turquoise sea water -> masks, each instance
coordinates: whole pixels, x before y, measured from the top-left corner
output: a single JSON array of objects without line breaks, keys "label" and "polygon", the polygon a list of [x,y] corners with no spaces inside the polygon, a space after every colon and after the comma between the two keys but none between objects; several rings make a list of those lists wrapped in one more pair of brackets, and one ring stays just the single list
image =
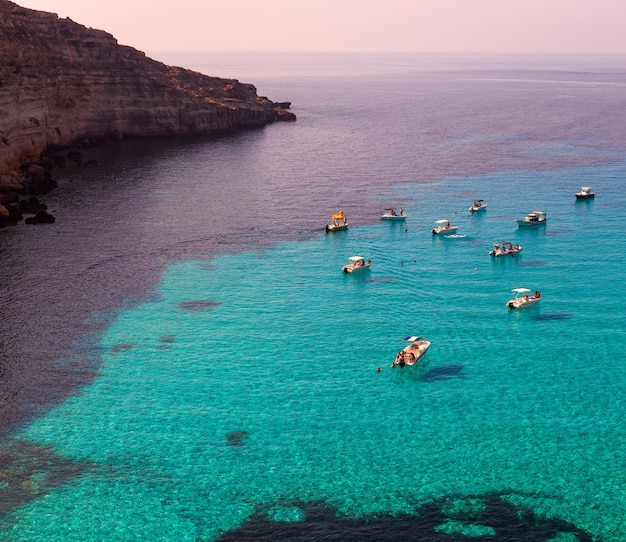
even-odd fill
[{"label": "turquoise sea water", "polygon": [[[106,353],[100,376],[85,389],[30,425],[20,437],[52,446],[59,454],[91,465],[84,473],[17,512],[18,524],[4,535],[22,540],[208,540],[243,523],[260,505],[280,519],[298,520],[303,512],[284,503],[325,501],[347,516],[410,512],[417,504],[448,495],[502,494],[515,503],[525,503],[541,516],[561,518],[606,540],[625,540],[626,479],[623,417],[626,385],[623,286],[624,253],[620,226],[626,201],[621,189],[625,162],[598,167],[539,172],[520,172],[395,186],[387,196],[411,200],[406,224],[381,222],[331,234],[262,250],[176,263],[161,278],[157,298],[122,313],[101,340]],[[422,366],[403,370],[388,368],[404,336],[419,333],[433,342]],[[543,297],[538,307],[512,313],[505,308],[512,287],[539,289]],[[372,269],[362,276],[346,276],[339,270],[348,256],[357,253],[372,259]],[[538,208],[548,211],[546,228],[519,231],[513,219]],[[494,260],[487,255],[493,241],[516,241],[524,247],[519,257]],[[433,221],[449,217],[465,238],[445,239],[430,235]],[[573,194],[582,183],[593,185],[598,195],[594,201],[576,202]],[[488,211],[471,216],[467,211],[473,197],[485,198]]]},{"label": "turquoise sea water", "polygon": [[[16,503],[3,506],[0,539],[10,541],[240,540],[251,519],[267,521],[274,532],[268,539],[254,522],[249,540],[288,540],[284,526],[304,526],[320,508],[359,525],[359,533],[342,539],[400,540],[401,527],[430,521],[420,540],[626,540],[625,366],[623,221],[625,213],[626,146],[623,68],[614,62],[519,62],[421,57],[273,57],[260,68],[258,56],[236,66],[237,55],[168,62],[257,83],[272,100],[293,100],[298,121],[216,140],[122,147],[95,169],[66,171],[48,202],[59,220],[52,229],[8,229],[0,239],[0,271],[12,287],[3,299],[22,308],[12,327],[0,320],[0,346],[19,353],[25,343],[24,363],[63,349],[54,336],[86,330],[76,351],[56,359],[56,380],[37,365],[13,386],[43,397],[27,420],[0,444],[0,489]],[[389,368],[406,335],[422,335],[433,344],[418,368]],[[504,307],[515,286],[541,290],[539,305],[514,313]],[[75,369],[88,382],[61,401],[48,392]],[[547,226],[519,231],[514,220],[533,210],[547,211]],[[372,258],[372,268],[361,276],[340,272],[351,254]],[[493,259],[487,253],[498,240],[522,244],[518,257]],[[352,225],[348,231],[325,235],[324,224],[342,207]],[[404,224],[380,222],[377,215],[388,205],[402,206],[409,216]],[[431,236],[437,219],[449,219],[465,237],[450,239]],[[513,506],[511,517],[486,515],[495,497]],[[577,203],[573,194],[583,185],[593,185],[597,199]],[[470,216],[467,209],[476,197],[487,200],[487,211]],[[302,540],[331,539],[332,522],[326,518],[323,533]],[[378,539],[367,528],[381,518],[388,522]],[[65,328],[86,311],[90,316],[74,331]],[[149,294],[137,299],[140,283],[148,283]],[[1,375],[20,376],[19,366]]]}]

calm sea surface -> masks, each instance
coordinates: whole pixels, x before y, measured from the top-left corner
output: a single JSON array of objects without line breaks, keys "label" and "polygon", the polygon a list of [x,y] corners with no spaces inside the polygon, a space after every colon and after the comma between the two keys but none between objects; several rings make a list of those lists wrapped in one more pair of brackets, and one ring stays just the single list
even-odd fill
[{"label": "calm sea surface", "polygon": [[[253,84],[273,101],[290,101],[299,120],[221,138],[128,142],[116,148],[87,151],[99,167],[58,170],[59,189],[44,198],[58,221],[51,226],[20,226],[0,231],[0,403],[4,430],[0,446],[0,539],[9,541],[412,540],[626,541],[626,347],[623,224],[626,217],[626,65],[621,57],[470,57],[399,55],[161,55],[151,55],[165,62]],[[424,335],[433,345],[418,368],[389,368],[406,335]],[[515,286],[541,290],[541,303],[522,312],[504,308]],[[514,220],[533,210],[546,210],[549,223],[540,229],[519,230]],[[372,268],[360,276],[342,275],[341,266],[354,254],[372,258]],[[522,244],[521,255],[494,260],[487,253],[497,240]],[[324,235],[324,224],[341,208],[349,219],[349,231]],[[459,227],[459,238],[434,237],[430,231],[437,219],[447,219]],[[404,207],[406,223],[381,222],[378,215],[387,206]],[[577,202],[573,194],[583,185],[593,185],[596,200]],[[488,210],[471,216],[467,209],[475,197],[487,200]]]}]

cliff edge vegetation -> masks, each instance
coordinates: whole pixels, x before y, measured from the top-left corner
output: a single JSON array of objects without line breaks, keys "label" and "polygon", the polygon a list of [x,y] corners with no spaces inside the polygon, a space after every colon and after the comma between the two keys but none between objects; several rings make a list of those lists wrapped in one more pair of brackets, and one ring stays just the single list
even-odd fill
[{"label": "cliff edge vegetation", "polygon": [[20,210],[18,196],[43,194],[55,185],[50,175],[51,161],[41,158],[47,149],[67,147],[78,142],[118,141],[124,138],[175,135],[205,135],[263,126],[278,121],[293,121],[296,117],[288,110],[290,103],[277,103],[258,95],[255,86],[234,80],[208,76],[183,68],[169,66],[149,58],[143,53],[131,47],[119,45],[116,39],[105,31],[87,28],[68,19],[61,19],[55,14],[23,8],[8,0],[0,0],[0,226],[14,222]]}]

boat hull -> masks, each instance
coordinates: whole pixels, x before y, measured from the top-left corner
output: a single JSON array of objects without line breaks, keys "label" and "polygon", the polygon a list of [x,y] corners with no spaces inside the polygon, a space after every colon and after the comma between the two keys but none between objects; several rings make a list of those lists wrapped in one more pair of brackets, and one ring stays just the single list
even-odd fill
[{"label": "boat hull", "polygon": [[356,267],[351,264],[350,264],[343,267],[342,270],[344,273],[349,274],[364,271],[370,268],[370,264],[368,264],[361,266]]},{"label": "boat hull", "polygon": [[546,220],[534,221],[526,221],[522,219],[518,219],[520,220],[516,220],[517,223],[520,228],[542,226],[546,224]]},{"label": "boat hull", "polygon": [[330,224],[325,227],[325,231],[328,232],[333,232],[346,230],[348,229],[348,225],[347,224],[335,225]]},{"label": "boat hull", "polygon": [[529,297],[528,299],[518,298],[516,299],[512,299],[507,302],[507,308],[517,310],[527,308],[535,304],[540,301],[540,298]]},{"label": "boat hull", "polygon": [[432,234],[435,235],[448,235],[457,233],[458,227],[452,226],[450,227],[441,227],[435,228],[432,230]]},{"label": "boat hull", "polygon": [[522,251],[521,247],[517,249],[515,248],[508,250],[491,250],[489,253],[490,256],[494,257],[509,256],[513,256],[517,254]]},{"label": "boat hull", "polygon": [[517,224],[520,228],[541,226],[546,224],[547,216],[545,212],[541,211],[535,211],[528,214],[522,218],[516,219]]},{"label": "boat hull", "polygon": [[396,355],[396,360],[391,365],[391,367],[400,367],[416,365],[426,352],[431,344],[429,341],[416,341],[409,345]]},{"label": "boat hull", "polygon": [[588,186],[581,186],[581,188],[579,192],[575,193],[575,196],[577,200],[593,199],[595,195],[596,194],[592,191],[592,187]]},{"label": "boat hull", "polygon": [[406,219],[406,216],[392,215],[384,215],[386,214],[380,216],[381,220],[398,221],[402,221]]},{"label": "boat hull", "polygon": [[492,251],[489,252],[490,256],[495,257],[510,256],[514,256],[520,252],[522,251],[520,250],[504,252],[500,251],[496,252],[492,250]]}]

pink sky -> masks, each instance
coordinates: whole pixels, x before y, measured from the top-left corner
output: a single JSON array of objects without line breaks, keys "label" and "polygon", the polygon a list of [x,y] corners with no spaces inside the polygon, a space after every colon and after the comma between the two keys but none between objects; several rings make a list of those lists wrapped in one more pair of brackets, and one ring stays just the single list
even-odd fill
[{"label": "pink sky", "polygon": [[559,53],[563,52],[626,53],[626,0],[238,0],[231,2],[220,0],[106,0],[13,0],[21,6],[55,13],[87,26],[108,31],[122,44],[132,46],[145,52],[275,51],[486,52]]}]

